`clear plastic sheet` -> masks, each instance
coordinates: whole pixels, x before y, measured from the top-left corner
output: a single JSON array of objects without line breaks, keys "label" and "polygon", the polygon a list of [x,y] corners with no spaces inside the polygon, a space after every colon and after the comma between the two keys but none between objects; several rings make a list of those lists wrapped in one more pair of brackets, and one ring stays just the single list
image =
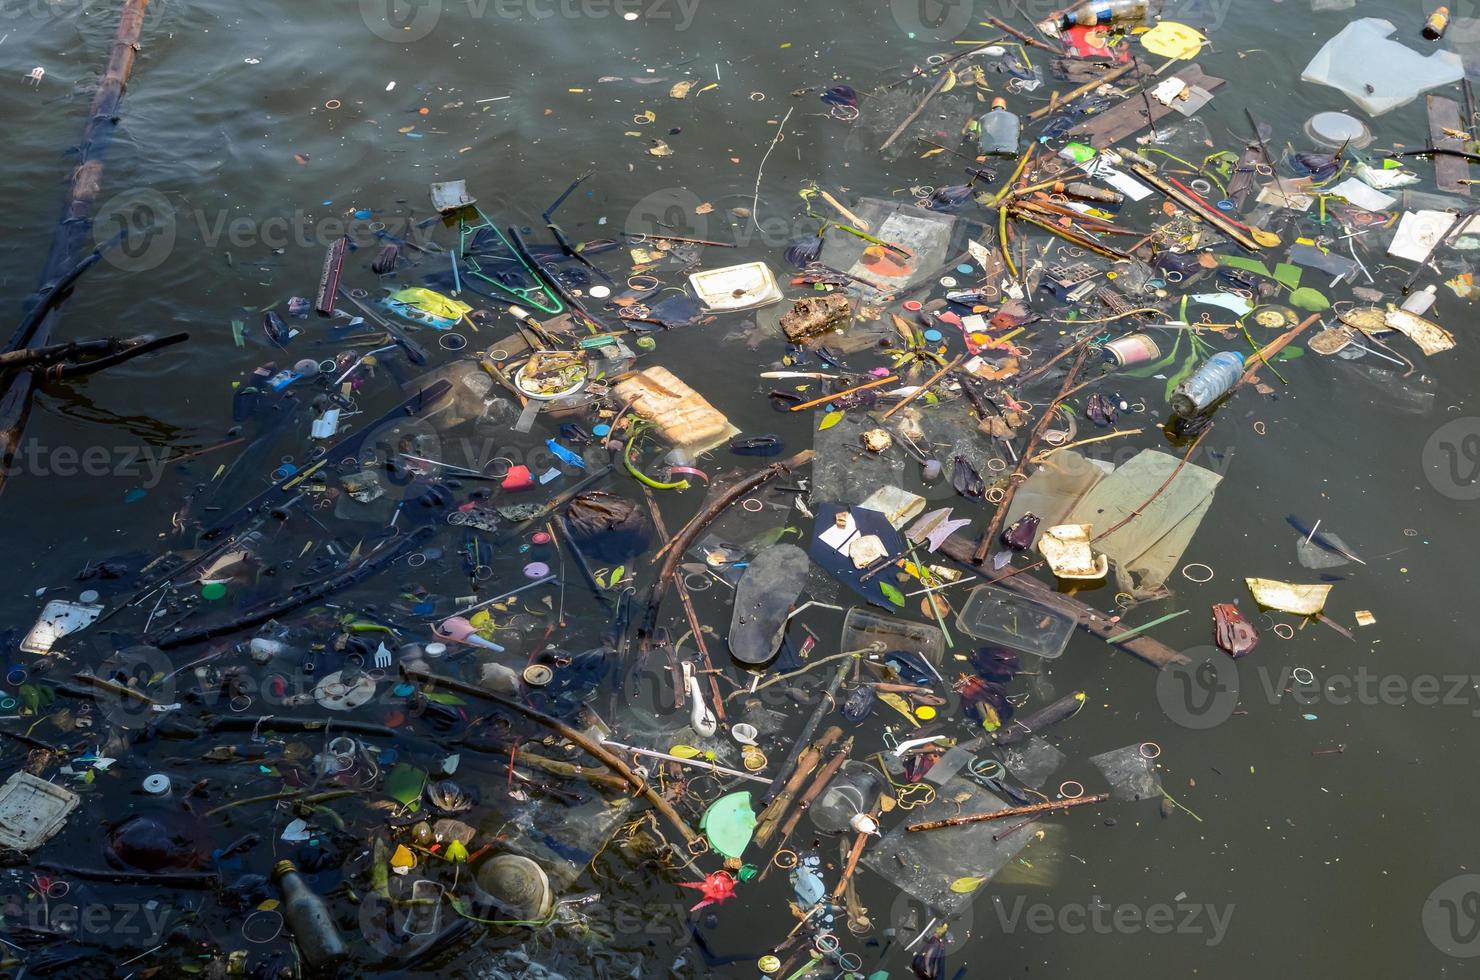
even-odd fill
[{"label": "clear plastic sheet", "polygon": [[978,895],[989,890],[986,885],[964,893],[951,890],[952,883],[964,878],[987,878],[999,872],[1033,837],[1025,831],[1007,835],[999,842],[992,838],[1004,829],[997,820],[914,833],[906,831],[907,824],[1003,810],[1009,805],[987,789],[957,775],[941,787],[932,803],[910,811],[908,821],[899,823],[891,832],[865,851],[862,863],[906,893],[943,915],[955,915],[967,907]]},{"label": "clear plastic sheet", "polygon": [[1390,38],[1398,30],[1391,22],[1378,18],[1361,18],[1350,23],[1318,51],[1302,73],[1301,80],[1337,88],[1370,115],[1377,116],[1409,103],[1426,91],[1459,81],[1465,75],[1461,56],[1442,49],[1426,56]]},{"label": "clear plastic sheet", "polygon": [[1110,787],[1110,795],[1113,800],[1128,802],[1162,797],[1161,780],[1155,764],[1142,750],[1144,742],[1092,756],[1088,761],[1100,771]]},{"label": "clear plastic sheet", "polygon": [[1061,768],[1067,757],[1045,739],[1039,736],[1033,736],[1018,744],[998,751],[1001,764],[1020,782],[1035,789],[1041,788],[1050,777]]},{"label": "clear plastic sheet", "polygon": [[877,198],[862,198],[853,209],[869,226],[875,237],[905,249],[911,254],[907,259],[890,252],[882,254],[880,248],[850,233],[834,230],[826,233],[820,260],[825,265],[868,282],[882,293],[893,293],[918,285],[934,275],[950,257],[951,240],[957,222],[954,216]]}]

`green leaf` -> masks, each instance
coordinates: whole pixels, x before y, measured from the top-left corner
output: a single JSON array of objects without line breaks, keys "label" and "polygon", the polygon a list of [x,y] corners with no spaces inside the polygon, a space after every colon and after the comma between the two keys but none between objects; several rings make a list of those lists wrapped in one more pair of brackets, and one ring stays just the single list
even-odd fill
[{"label": "green leaf", "polygon": [[420,798],[427,776],[425,771],[408,764],[402,763],[397,765],[387,774],[384,786],[386,794],[404,805],[408,805]]},{"label": "green leaf", "polygon": [[845,417],[845,412],[838,410],[833,410],[826,414],[819,425],[818,431],[823,431],[829,429],[839,423]]},{"label": "green leaf", "polygon": [[622,579],[625,574],[625,566],[619,566],[611,572],[609,579],[608,587],[615,588]]},{"label": "green leaf", "polygon": [[467,702],[463,699],[455,695],[449,693],[432,691],[427,691],[422,694],[427,700],[438,704],[455,706],[460,705],[465,705]]},{"label": "green leaf", "polygon": [[1190,351],[1176,373],[1168,378],[1165,387],[1164,399],[1169,401],[1174,390],[1183,380],[1192,374],[1195,369],[1198,359],[1196,351]]},{"label": "green leaf", "polygon": [[891,584],[886,582],[879,582],[879,591],[893,604],[901,608],[905,606],[905,597],[899,590]]},{"label": "green leaf", "polygon": [[1278,354],[1275,355],[1274,360],[1281,361],[1297,359],[1303,356],[1305,352],[1303,348],[1294,345],[1290,345],[1281,350]]}]

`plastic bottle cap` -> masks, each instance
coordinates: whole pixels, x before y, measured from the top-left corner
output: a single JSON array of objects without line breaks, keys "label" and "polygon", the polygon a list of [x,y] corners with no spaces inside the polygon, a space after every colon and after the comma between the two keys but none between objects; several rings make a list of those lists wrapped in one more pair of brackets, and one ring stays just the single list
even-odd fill
[{"label": "plastic bottle cap", "polygon": [[227,589],[224,583],[216,582],[211,582],[203,586],[201,590],[202,597],[207,600],[218,600],[226,595]]},{"label": "plastic bottle cap", "polygon": [[1005,98],[999,96],[993,99],[991,106],[992,110],[1001,109],[1006,109],[1006,103]]},{"label": "plastic bottle cap", "polygon": [[923,304],[916,300],[905,301],[902,305],[908,311],[915,312],[920,310],[923,308]]},{"label": "plastic bottle cap", "polygon": [[532,535],[531,540],[534,545],[544,545],[549,543],[551,538],[548,532],[540,531]]},{"label": "plastic bottle cap", "polygon": [[772,974],[778,972],[781,966],[781,962],[778,956],[768,954],[760,958],[757,963],[758,968],[765,974]]},{"label": "plastic bottle cap", "polygon": [[589,293],[593,298],[605,298],[610,296],[610,288],[602,285],[597,285],[590,288]]},{"label": "plastic bottle cap", "polygon": [[549,574],[551,568],[546,563],[540,562],[531,562],[524,567],[523,574],[530,579],[539,579]]},{"label": "plastic bottle cap", "polygon": [[169,792],[171,785],[171,781],[167,775],[157,773],[149,776],[143,781],[143,787],[146,792],[152,795],[163,795]]},{"label": "plastic bottle cap", "polygon": [[943,336],[940,331],[933,329],[929,329],[923,332],[924,339],[930,343],[935,343],[940,341]]},{"label": "plastic bottle cap", "polygon": [[541,664],[535,664],[526,668],[522,674],[524,681],[532,687],[542,687],[550,683],[553,678],[553,672],[548,666]]},{"label": "plastic bottle cap", "polygon": [[426,656],[432,658],[438,658],[445,655],[447,649],[446,644],[439,642],[433,642],[425,645],[423,651]]},{"label": "plastic bottle cap", "polygon": [[[78,598],[81,603],[90,604],[96,602],[99,597],[99,593],[94,590],[88,590],[81,592]],[[1429,290],[1432,291],[1432,286]]]}]

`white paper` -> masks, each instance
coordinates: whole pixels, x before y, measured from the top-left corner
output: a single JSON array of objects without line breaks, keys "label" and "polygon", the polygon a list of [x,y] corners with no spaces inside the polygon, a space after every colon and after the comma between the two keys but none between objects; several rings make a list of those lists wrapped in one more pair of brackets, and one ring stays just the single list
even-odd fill
[{"label": "white paper", "polygon": [[844,523],[841,528],[835,524],[829,527],[818,536],[820,540],[836,551],[843,552],[848,540],[858,533],[857,528],[851,513],[843,512]]},{"label": "white paper", "polygon": [[[1390,255],[1416,262],[1422,262],[1438,242],[1450,229],[1457,217],[1449,212],[1420,210],[1415,212],[1405,212],[1402,216],[1389,251]],[[1470,217],[1462,230],[1462,234],[1476,232],[1477,217]]]},{"label": "white paper", "polygon": [[1374,189],[1355,177],[1350,177],[1330,189],[1329,193],[1340,195],[1353,204],[1368,211],[1383,211],[1395,204],[1397,199]]}]

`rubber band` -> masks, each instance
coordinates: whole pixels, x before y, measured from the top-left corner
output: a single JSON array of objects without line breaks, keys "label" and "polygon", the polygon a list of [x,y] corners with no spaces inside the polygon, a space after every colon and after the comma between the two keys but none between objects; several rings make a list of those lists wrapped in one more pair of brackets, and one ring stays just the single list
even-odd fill
[{"label": "rubber band", "polygon": [[509,474],[514,464],[512,460],[506,457],[496,457],[491,460],[487,466],[492,466],[497,463],[504,464],[502,472],[491,472],[486,474],[496,479],[501,479]]},{"label": "rubber band", "polygon": [[244,695],[239,695],[232,698],[230,703],[230,707],[233,712],[241,713],[250,708],[253,700],[250,696]]},{"label": "rubber band", "polygon": [[498,348],[494,348],[487,352],[489,358],[494,361],[501,362],[507,360],[510,356],[508,352]]},{"label": "rubber band", "polygon": [[855,106],[841,105],[834,105],[829,113],[832,117],[841,121],[853,121],[859,118],[860,112]]},{"label": "rubber band", "polygon": [[1125,592],[1115,594],[1114,601],[1118,608],[1127,609],[1135,603],[1135,597],[1129,593]]},{"label": "rubber band", "polygon": [[1405,528],[1402,532],[1404,536],[1409,537],[1414,537],[1418,535],[1418,530],[1410,528]]},{"label": "rubber band", "polygon": [[1209,195],[1212,190],[1212,186],[1210,182],[1202,178],[1197,178],[1190,181],[1188,186],[1200,195],[1205,196]]},{"label": "rubber band", "polygon": [[[690,592],[703,592],[707,591],[713,587],[713,583],[708,574],[700,572],[693,572],[686,574],[683,580],[684,587]],[[702,582],[702,587],[695,586],[692,581],[696,578]]]},{"label": "rubber band", "polygon": [[767,96],[762,92],[757,91],[749,93],[749,97],[750,101],[755,102],[761,102],[766,100]]},{"label": "rubber band", "polygon": [[989,472],[1003,472],[1007,469],[1007,465],[1005,461],[999,457],[990,457],[986,465]]},{"label": "rubber band", "polygon": [[409,567],[420,567],[426,564],[428,559],[425,553],[420,552],[416,552],[407,556],[407,563]]},{"label": "rubber band", "polygon": [[741,505],[744,510],[750,513],[757,513],[763,510],[764,506],[763,502],[754,496],[743,500]]},{"label": "rubber band", "polygon": [[[634,291],[643,292],[658,289],[662,282],[656,277],[650,275],[640,274],[629,277],[627,281],[628,287]],[[643,285],[639,285],[638,282],[643,282]],[[645,283],[650,280],[650,284]]]},{"label": "rubber band", "polygon": [[984,499],[992,504],[1001,503],[1005,496],[1005,492],[1002,488],[996,487],[991,487],[984,494]]},{"label": "rubber band", "polygon": [[[1076,799],[1083,796],[1085,791],[1083,785],[1077,781],[1073,780],[1068,780],[1060,784],[1058,791],[1061,797],[1067,799]],[[1066,791],[1066,787],[1075,787],[1077,791],[1072,794]]]},{"label": "rubber band", "polygon": [[[1159,744],[1151,741],[1141,743],[1139,747],[1139,752],[1142,758],[1149,760],[1153,760],[1159,758],[1162,753],[1162,749]],[[1154,749],[1154,755],[1148,749]]]},{"label": "rubber band", "polygon": [[324,103],[323,108],[331,110],[336,110],[342,107],[342,103],[341,100],[331,98]]},{"label": "rubber band", "polygon": [[25,683],[28,678],[28,671],[21,667],[15,667],[8,672],[6,678],[6,682],[13,686],[18,686]]},{"label": "rubber band", "polygon": [[[1182,571],[1183,577],[1192,582],[1201,584],[1212,580],[1215,574],[1212,568],[1206,564],[1198,563],[1191,563],[1183,567]],[[1200,578],[1194,577],[1191,573],[1191,569],[1202,569],[1207,571],[1206,577]]]},{"label": "rubber band", "polygon": [[[1297,667],[1292,672],[1292,678],[1299,683],[1308,685],[1316,683],[1313,673],[1309,669],[1302,667]],[[1303,672],[1304,678],[1301,677]]]},{"label": "rubber band", "polygon": [[815,950],[825,956],[829,956],[840,948],[840,942],[836,936],[831,933],[825,932],[821,932],[816,937],[814,946]]},{"label": "rubber band", "polygon": [[[773,857],[772,862],[779,870],[789,870],[797,866],[798,861],[796,852],[789,849],[779,850]],[[790,863],[784,863],[783,856],[789,856]]]},{"label": "rubber band", "polygon": [[[282,933],[283,917],[278,911],[258,909],[247,916],[242,922],[241,931],[244,939],[255,944],[264,944],[274,940]],[[270,923],[271,933],[267,933],[268,926],[263,923]],[[255,927],[254,922],[258,923]]]},{"label": "rubber band", "polygon": [[1294,629],[1289,624],[1281,623],[1272,627],[1272,631],[1283,639],[1289,640],[1294,638]]},{"label": "rubber band", "polygon": [[1264,422],[1260,420],[1256,420],[1253,424],[1253,429],[1258,435],[1263,436],[1266,434],[1266,427]]},{"label": "rubber band", "polygon": [[448,333],[439,337],[439,346],[443,349],[449,351],[459,351],[465,348],[468,342],[464,336],[454,333]]}]

